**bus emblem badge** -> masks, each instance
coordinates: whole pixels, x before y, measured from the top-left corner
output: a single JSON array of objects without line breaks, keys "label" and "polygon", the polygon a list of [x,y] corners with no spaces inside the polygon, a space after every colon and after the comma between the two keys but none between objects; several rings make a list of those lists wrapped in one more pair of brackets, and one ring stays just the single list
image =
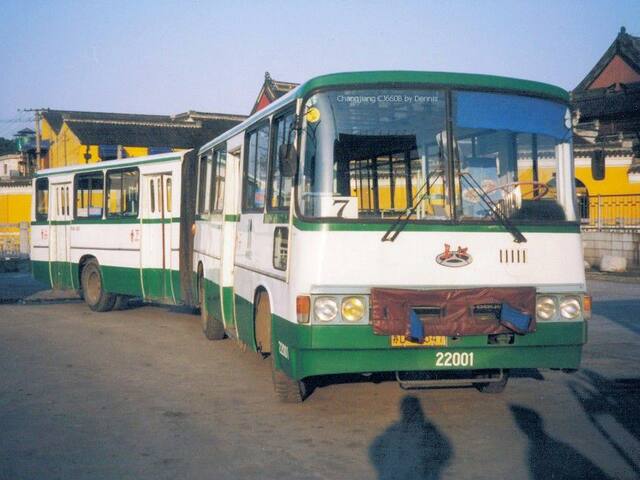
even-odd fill
[{"label": "bus emblem badge", "polygon": [[473,261],[472,256],[468,252],[468,247],[464,247],[458,246],[457,250],[451,250],[451,246],[448,244],[444,245],[445,250],[434,258],[438,264],[448,267],[460,267],[468,265]]}]

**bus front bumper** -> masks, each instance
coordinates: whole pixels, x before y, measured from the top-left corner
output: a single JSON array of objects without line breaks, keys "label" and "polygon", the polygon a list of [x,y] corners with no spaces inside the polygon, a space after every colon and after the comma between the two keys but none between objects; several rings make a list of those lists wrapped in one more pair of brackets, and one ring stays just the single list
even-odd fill
[{"label": "bus front bumper", "polygon": [[538,322],[536,332],[520,336],[515,334],[512,344],[489,344],[487,335],[447,338],[447,347],[391,347],[390,337],[375,335],[370,325],[362,326],[336,325],[329,326],[299,325],[274,317],[273,330],[273,350],[277,367],[295,379],[328,374],[405,371],[439,371],[526,368],[545,368],[578,369],[580,364],[582,348],[587,339],[587,322]]}]

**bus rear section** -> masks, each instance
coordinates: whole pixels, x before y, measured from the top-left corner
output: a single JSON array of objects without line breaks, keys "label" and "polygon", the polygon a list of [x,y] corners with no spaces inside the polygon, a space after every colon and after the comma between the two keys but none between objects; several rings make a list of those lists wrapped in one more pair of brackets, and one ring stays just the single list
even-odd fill
[{"label": "bus rear section", "polygon": [[183,190],[181,183],[182,176],[192,165],[190,152],[184,152],[132,158],[115,162],[41,170],[34,181],[32,229],[32,261],[34,276],[54,288],[79,290],[91,308],[97,311],[107,311],[124,307],[130,298],[137,297],[145,300],[176,304],[194,302],[191,290],[191,224],[188,220],[193,205],[189,185]]}]

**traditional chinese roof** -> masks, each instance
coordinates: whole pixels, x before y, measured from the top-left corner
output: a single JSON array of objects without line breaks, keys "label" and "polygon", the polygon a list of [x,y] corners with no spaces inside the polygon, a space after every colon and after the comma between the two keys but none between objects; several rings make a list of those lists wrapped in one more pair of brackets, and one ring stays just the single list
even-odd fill
[{"label": "traditional chinese roof", "polygon": [[578,155],[589,155],[596,149],[606,150],[607,155],[621,154],[634,156],[628,173],[640,171],[639,133],[640,129],[640,37],[631,36],[623,26],[615,39],[604,54],[572,93],[572,105],[574,120],[577,124],[574,137],[574,149]]},{"label": "traditional chinese roof", "polygon": [[640,116],[640,38],[631,35],[622,27],[615,40],[588,74],[572,92],[572,98],[573,108],[580,122],[591,121],[595,119],[615,119],[619,121],[624,120],[634,119],[632,127],[637,127]]},{"label": "traditional chinese roof", "polygon": [[260,110],[270,103],[286,94],[297,86],[299,85],[296,83],[285,82],[272,79],[269,72],[265,72],[265,77],[264,82],[261,88],[254,105],[251,111],[251,115]]},{"label": "traditional chinese roof", "polygon": [[[593,88],[605,88],[611,86],[597,83],[604,73],[612,74],[619,73],[623,73],[633,78],[633,73],[639,75],[637,81],[640,81],[640,37],[636,37],[626,33],[626,28],[622,27],[616,38],[604,54],[587,75],[574,90],[574,94]],[[617,72],[611,72],[606,70],[617,66]],[[612,62],[617,62],[613,66]]]}]

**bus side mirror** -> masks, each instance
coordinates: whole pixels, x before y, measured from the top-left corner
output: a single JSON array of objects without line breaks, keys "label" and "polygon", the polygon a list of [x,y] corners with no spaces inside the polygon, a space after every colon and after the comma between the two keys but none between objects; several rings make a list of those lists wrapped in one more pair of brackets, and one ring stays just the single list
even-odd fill
[{"label": "bus side mirror", "polygon": [[280,144],[278,152],[278,156],[280,164],[280,169],[282,173],[282,176],[289,177],[293,177],[296,173],[297,161],[297,157],[298,157],[296,148],[294,144]]}]

